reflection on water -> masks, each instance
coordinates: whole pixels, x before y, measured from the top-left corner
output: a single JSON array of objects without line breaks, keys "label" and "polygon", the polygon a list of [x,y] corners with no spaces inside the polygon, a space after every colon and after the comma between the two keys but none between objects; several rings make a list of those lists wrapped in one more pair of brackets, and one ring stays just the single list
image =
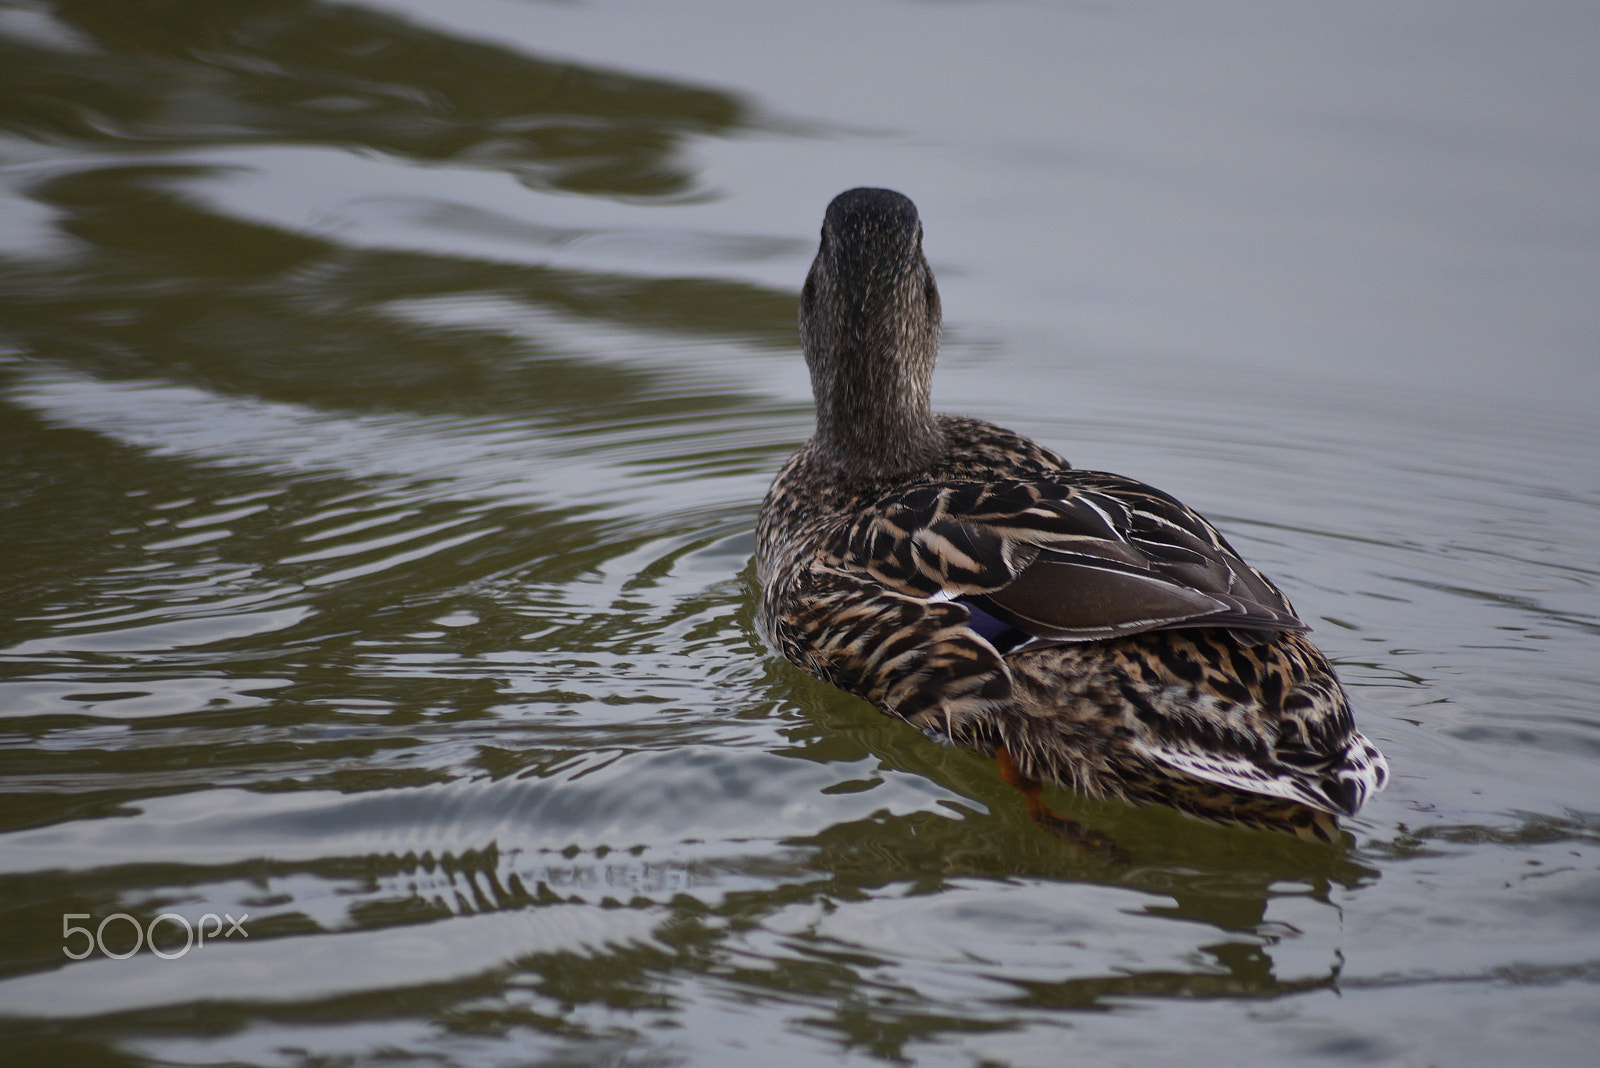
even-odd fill
[{"label": "reflection on water", "polygon": [[[370,1063],[405,1054],[443,1063],[743,1063],[755,1048],[784,1063],[1056,1063],[1067,1039],[1090,1060],[1473,1060],[1532,1030],[1546,1064],[1591,1046],[1600,822],[1592,812],[1600,734],[1592,703],[1600,494],[1591,421],[1328,382],[1291,367],[1276,379],[1175,353],[1082,359],[1069,371],[953,321],[938,390],[943,403],[1031,432],[1076,459],[1166,484],[1219,520],[1312,618],[1398,777],[1337,849],[1056,794],[1051,806],[1114,837],[1130,858],[1113,864],[1041,835],[987,761],[934,745],[772,658],[754,634],[750,524],[768,478],[810,427],[805,375],[794,347],[794,295],[821,206],[763,189],[759,227],[686,214],[756,180],[699,170],[711,145],[831,153],[829,136],[764,120],[759,95],[545,53],[539,40],[452,31],[369,4],[40,1],[0,7],[0,541],[5,547],[0,645],[0,1033],[20,1063]],[[248,935],[185,950],[176,921],[242,915]],[[934,262],[955,255],[958,216],[928,221]],[[64,922],[102,930],[84,960],[63,954]],[[1461,1011],[1473,991],[1494,994],[1495,1012]],[[548,6],[508,5],[511,26]],[[554,18],[613,17],[602,4]],[[1454,1021],[1444,1039],[1414,1021]]]},{"label": "reflection on water", "polygon": [[659,197],[689,193],[692,178],[673,159],[674,148],[687,137],[726,134],[751,122],[741,101],[716,90],[549,60],[520,51],[449,37],[372,10],[291,0],[253,0],[237,3],[68,0],[20,22],[39,36],[6,39],[7,128],[31,137],[80,147],[150,148],[166,145],[313,143],[388,153],[405,159],[490,167],[515,174],[532,187],[590,194]]}]

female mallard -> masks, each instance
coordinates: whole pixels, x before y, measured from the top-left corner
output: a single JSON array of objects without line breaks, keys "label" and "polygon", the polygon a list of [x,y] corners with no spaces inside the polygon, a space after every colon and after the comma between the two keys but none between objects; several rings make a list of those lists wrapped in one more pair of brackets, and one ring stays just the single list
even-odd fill
[{"label": "female mallard", "polygon": [[929,395],[941,327],[940,297],[921,249],[922,228],[912,201],[890,190],[861,188],[842,193],[829,205],[800,304],[800,333],[817,403],[816,433],[783,467],[762,505],[755,558],[764,593],[760,625],[773,644],[798,666],[939,738],[998,756],[1011,781],[1049,780],[1088,796],[1167,804],[1205,818],[1332,838],[1337,816],[1353,814],[1387,779],[1385,759],[1354,727],[1345,693],[1282,592],[1239,557],[1213,525],[1160,490],[1117,475],[1076,470],[1054,452],[988,422],[930,412]]}]

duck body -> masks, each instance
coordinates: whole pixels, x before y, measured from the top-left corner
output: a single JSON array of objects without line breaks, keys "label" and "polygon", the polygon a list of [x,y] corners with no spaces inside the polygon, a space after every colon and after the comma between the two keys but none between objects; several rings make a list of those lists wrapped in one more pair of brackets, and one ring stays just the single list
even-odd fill
[{"label": "duck body", "polygon": [[819,252],[801,296],[801,335],[819,407],[817,433],[784,465],[763,502],[757,526],[756,565],[763,592],[759,623],[770,643],[801,668],[944,741],[1003,757],[1027,780],[1047,780],[1087,796],[1171,805],[1194,815],[1327,839],[1388,777],[1383,757],[1354,727],[1345,692],[1282,592],[1241,558],[1210,523],[1160,490],[1118,475],[1077,470],[1055,452],[986,421],[931,413],[928,397],[940,326],[938,290],[921,251],[921,224],[909,199],[888,190],[858,189],[841,194],[828,208]]}]

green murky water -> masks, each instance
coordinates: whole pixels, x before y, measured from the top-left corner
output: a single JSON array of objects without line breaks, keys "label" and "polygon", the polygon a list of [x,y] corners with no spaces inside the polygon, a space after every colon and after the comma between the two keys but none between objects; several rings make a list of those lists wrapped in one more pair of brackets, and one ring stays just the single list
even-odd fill
[{"label": "green murky water", "polygon": [[[0,4],[0,1038],[14,1064],[950,1064],[1587,1064],[1600,1033],[1600,480],[1596,76],[1589,52],[1600,18],[1584,7],[1401,3],[1318,12],[1184,5],[590,3],[43,0]],[[1209,514],[1310,618],[1397,776],[1335,849],[1054,794],[1055,808],[1115,837],[1131,859],[1110,864],[1040,834],[988,761],[940,748],[773,659],[752,630],[751,524],[767,479],[810,427],[793,310],[823,205],[842,187],[893,184],[919,200],[950,323],[935,401],[1033,433],[1077,462],[1151,480]]]}]

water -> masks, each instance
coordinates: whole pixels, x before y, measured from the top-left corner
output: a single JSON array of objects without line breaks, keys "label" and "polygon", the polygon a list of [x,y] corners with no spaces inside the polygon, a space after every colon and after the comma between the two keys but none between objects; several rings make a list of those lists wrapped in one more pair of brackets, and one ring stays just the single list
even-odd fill
[{"label": "water", "polygon": [[[1600,1029],[1600,719],[1594,703],[1600,612],[1600,359],[1596,11],[1585,5],[1354,4],[1327,11],[1266,5],[812,4],[142,2],[0,5],[0,545],[0,910],[0,1034],[16,1064],[747,1064],[752,1055],[783,1064],[1589,1064]],[[901,188],[920,203],[950,322],[935,402],[1034,434],[1084,467],[1118,470],[1168,489],[1216,520],[1312,622],[1396,775],[1337,850],[1054,793],[1053,807],[1115,837],[1131,859],[1110,864],[1040,834],[989,761],[941,748],[773,659],[752,630],[751,524],[767,479],[810,428],[793,308],[825,203],[864,181]]]}]

